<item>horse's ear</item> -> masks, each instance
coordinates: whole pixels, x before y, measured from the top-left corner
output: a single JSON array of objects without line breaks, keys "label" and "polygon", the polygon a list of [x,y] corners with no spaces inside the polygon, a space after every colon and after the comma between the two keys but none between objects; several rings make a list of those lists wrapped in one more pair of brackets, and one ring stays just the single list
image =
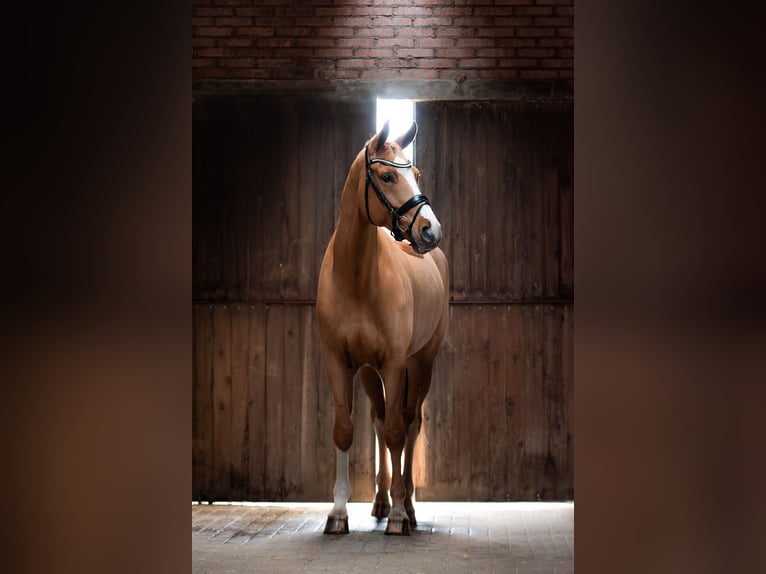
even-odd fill
[{"label": "horse's ear", "polygon": [[376,151],[380,151],[383,149],[384,145],[387,140],[389,131],[389,119],[384,124],[380,132],[373,139],[371,147]]},{"label": "horse's ear", "polygon": [[401,149],[405,149],[414,140],[418,130],[417,124],[414,120],[411,126],[407,132],[399,137],[396,141],[399,145]]}]

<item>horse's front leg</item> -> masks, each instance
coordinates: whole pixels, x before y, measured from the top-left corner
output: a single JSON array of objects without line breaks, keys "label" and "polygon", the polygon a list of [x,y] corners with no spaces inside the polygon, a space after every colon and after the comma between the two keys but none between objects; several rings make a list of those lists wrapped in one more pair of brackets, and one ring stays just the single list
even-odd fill
[{"label": "horse's front leg", "polygon": [[325,354],[329,381],[331,386],[334,403],[334,415],[333,438],[336,448],[336,474],[333,492],[334,505],[328,517],[324,534],[345,534],[349,532],[348,523],[347,503],[350,493],[349,464],[349,452],[353,439],[353,424],[350,417],[353,403],[353,372],[344,367],[341,362]]},{"label": "horse's front leg", "polygon": [[390,509],[389,493],[391,477],[388,462],[388,453],[385,443],[383,432],[385,416],[385,398],[382,381],[377,372],[370,368],[363,368],[360,372],[360,378],[366,393],[370,399],[371,405],[371,416],[378,444],[378,453],[379,461],[376,482],[377,489],[371,514],[380,520],[388,516]]},{"label": "horse's front leg", "polygon": [[388,517],[388,521],[385,533],[396,535],[410,535],[410,524],[404,502],[406,494],[402,473],[401,456],[405,445],[407,433],[407,427],[404,416],[405,370],[403,365],[399,368],[390,368],[383,371],[383,379],[385,384],[386,398],[385,409],[386,413],[383,428],[383,437],[391,455],[392,468],[391,479],[391,492],[392,504]]}]

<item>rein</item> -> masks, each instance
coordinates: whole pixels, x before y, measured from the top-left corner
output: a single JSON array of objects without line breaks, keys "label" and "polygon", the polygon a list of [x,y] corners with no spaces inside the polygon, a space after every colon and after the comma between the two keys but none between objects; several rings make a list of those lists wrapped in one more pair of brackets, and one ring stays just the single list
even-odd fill
[{"label": "rein", "polygon": [[[366,173],[365,192],[365,205],[368,219],[371,224],[375,225],[371,219],[369,210],[368,191],[369,186],[371,185],[382,204],[388,209],[392,216],[391,234],[397,242],[405,238],[404,231],[412,237],[411,233],[413,225],[423,206],[430,203],[426,196],[419,194],[414,195],[400,207],[396,210],[389,202],[372,176],[371,167],[372,163],[380,163],[397,168],[407,168],[412,167],[412,162],[398,163],[380,158],[370,159],[369,152],[369,148],[365,146]],[[413,218],[410,220],[405,214],[415,206],[419,206]],[[401,219],[410,224],[404,230],[400,225]]]}]

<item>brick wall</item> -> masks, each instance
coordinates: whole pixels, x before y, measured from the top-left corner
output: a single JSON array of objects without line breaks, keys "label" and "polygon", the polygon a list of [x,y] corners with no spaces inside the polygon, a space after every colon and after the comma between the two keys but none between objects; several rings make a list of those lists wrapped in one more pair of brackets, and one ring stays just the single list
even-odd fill
[{"label": "brick wall", "polygon": [[193,79],[268,80],[430,80],[552,80],[573,78],[573,0],[418,0],[379,0],[373,4],[355,0],[319,0],[315,2],[279,0],[192,0]]}]

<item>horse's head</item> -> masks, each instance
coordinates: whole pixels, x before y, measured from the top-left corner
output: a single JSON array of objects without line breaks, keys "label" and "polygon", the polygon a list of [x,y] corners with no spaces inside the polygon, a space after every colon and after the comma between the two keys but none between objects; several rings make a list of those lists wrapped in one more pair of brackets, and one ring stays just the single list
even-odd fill
[{"label": "horse's head", "polygon": [[[408,239],[416,252],[425,253],[438,246],[442,237],[441,226],[427,198],[421,194],[418,186],[419,172],[403,154],[402,150],[413,141],[417,132],[417,125],[414,120],[409,130],[392,142],[387,141],[389,126],[387,121],[380,132],[367,143],[364,150],[366,171],[364,194],[365,208],[368,220],[375,225],[390,227],[395,240]],[[375,191],[374,196],[370,198],[369,187]]]}]

